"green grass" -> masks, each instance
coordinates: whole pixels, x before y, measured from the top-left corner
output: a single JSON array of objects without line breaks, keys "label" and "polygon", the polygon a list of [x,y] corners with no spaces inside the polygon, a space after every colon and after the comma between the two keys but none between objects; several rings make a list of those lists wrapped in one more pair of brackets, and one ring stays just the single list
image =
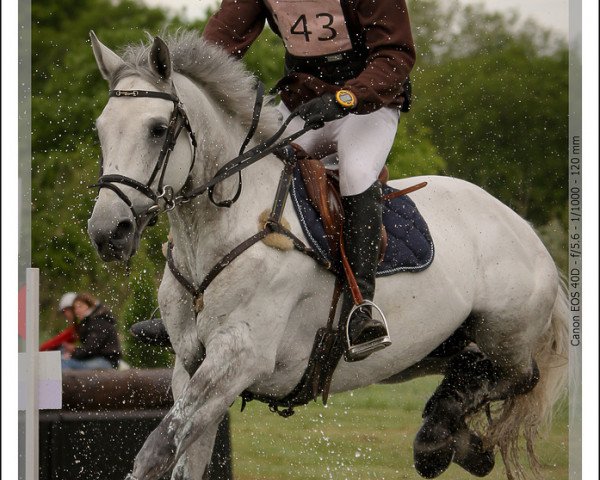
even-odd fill
[{"label": "green grass", "polygon": [[[239,412],[239,400],[231,409],[234,473],[236,480],[359,479],[375,480],[394,479],[421,479],[412,465],[412,442],[420,426],[423,406],[439,382],[439,378],[432,377],[398,385],[377,385],[353,392],[333,395],[325,408],[320,402],[296,409],[296,414],[286,420],[270,412],[266,405],[252,401],[243,413]],[[539,443],[537,449],[542,465],[542,479],[547,480],[568,479],[567,412],[566,404],[557,408],[552,427],[547,437]],[[440,479],[465,480],[475,478],[453,464]],[[497,465],[487,479],[498,480],[506,478],[500,456],[496,456]]]}]

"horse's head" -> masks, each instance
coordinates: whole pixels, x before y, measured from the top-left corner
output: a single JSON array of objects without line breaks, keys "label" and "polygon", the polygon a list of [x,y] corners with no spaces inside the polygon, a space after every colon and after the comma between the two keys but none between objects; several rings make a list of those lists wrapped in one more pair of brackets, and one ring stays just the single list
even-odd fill
[{"label": "horse's head", "polygon": [[157,37],[143,59],[134,66],[109,49],[91,31],[90,36],[94,54],[101,73],[110,86],[110,97],[96,124],[102,151],[101,175],[98,184],[100,188],[92,214],[88,222],[88,233],[103,260],[128,260],[136,251],[144,228],[155,219],[158,212],[171,207],[173,198],[184,186],[193,167],[196,153],[195,140],[186,111],[180,101],[173,82],[170,51],[164,41]]}]

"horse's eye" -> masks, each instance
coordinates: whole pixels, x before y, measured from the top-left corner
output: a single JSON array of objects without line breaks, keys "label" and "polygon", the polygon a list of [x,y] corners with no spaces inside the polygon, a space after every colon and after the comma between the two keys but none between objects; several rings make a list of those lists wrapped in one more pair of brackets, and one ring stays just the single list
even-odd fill
[{"label": "horse's eye", "polygon": [[150,133],[151,137],[155,138],[159,138],[163,136],[167,130],[167,126],[163,124],[159,124],[152,126],[150,129]]}]

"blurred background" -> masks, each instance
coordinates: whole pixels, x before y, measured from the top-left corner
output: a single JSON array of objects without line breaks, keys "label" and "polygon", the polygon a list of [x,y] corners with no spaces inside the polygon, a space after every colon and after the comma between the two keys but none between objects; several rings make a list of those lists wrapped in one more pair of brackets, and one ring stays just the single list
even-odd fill
[{"label": "blurred background", "polygon": [[[568,49],[565,33],[520,18],[516,11],[490,12],[480,5],[438,0],[408,1],[419,59],[412,73],[414,99],[412,110],[402,118],[388,164],[393,178],[424,174],[452,175],[474,182],[502,200],[535,226],[561,268],[566,266],[567,133],[568,119]],[[165,28],[203,29],[204,20],[188,13],[197,7],[204,17],[210,10],[204,2],[189,2],[186,11],[164,9],[130,1],[88,0],[32,1],[32,265],[41,271],[41,335],[42,341],[66,327],[55,307],[64,291],[92,291],[116,313],[122,332],[139,319],[147,318],[156,306],[156,291],[164,265],[160,246],[166,238],[167,227],[165,219],[148,232],[130,267],[100,262],[85,232],[96,191],[88,188],[98,177],[99,144],[92,125],[107,100],[107,86],[97,70],[88,39],[88,31],[93,28],[105,44],[116,50],[128,43],[144,40],[147,32],[154,34]],[[283,50],[280,40],[267,29],[244,59],[250,68],[271,88],[282,73]],[[123,335],[127,361],[134,366],[161,366],[171,361],[167,353],[156,351],[143,353]]]},{"label": "blurred background", "polygon": [[[521,17],[516,10],[491,11],[472,1],[408,0],[418,57],[413,74],[413,110],[403,116],[388,164],[393,178],[425,174],[451,175],[472,181],[505,202],[535,227],[561,269],[567,268],[568,50],[565,25],[553,15],[540,16],[542,23]],[[98,178],[99,143],[92,125],[107,101],[108,87],[97,70],[87,35],[92,28],[106,45],[115,50],[167,28],[203,29],[204,19],[216,5],[208,2],[149,0],[147,4],[130,1],[90,0],[33,0],[32,13],[32,266],[40,269],[41,341],[51,337],[67,326],[57,309],[60,296],[67,291],[92,291],[116,314],[126,362],[133,367],[169,367],[174,359],[164,349],[137,345],[127,332],[131,324],[149,317],[157,305],[156,294],[165,262],[160,249],[168,230],[165,217],[149,230],[130,266],[101,263],[85,232],[96,191],[88,188]],[[247,480],[297,478],[419,478],[412,466],[411,444],[420,422],[422,407],[440,379],[432,378],[398,386],[378,386],[355,393],[333,396],[329,408],[311,404],[286,421],[269,413],[265,406],[253,403],[243,415],[231,409],[236,478]],[[269,88],[273,86],[282,73],[283,48],[279,39],[267,29],[244,60]],[[560,407],[548,441],[542,445],[543,479],[568,478],[566,407]],[[446,478],[468,478],[455,465]],[[547,12],[558,5],[566,13],[567,1],[549,2]],[[490,478],[502,478],[500,468]]]}]

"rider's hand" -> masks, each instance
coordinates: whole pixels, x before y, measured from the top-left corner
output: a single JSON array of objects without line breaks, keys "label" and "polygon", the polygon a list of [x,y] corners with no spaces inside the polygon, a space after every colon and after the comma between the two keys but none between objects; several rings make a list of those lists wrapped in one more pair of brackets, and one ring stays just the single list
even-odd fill
[{"label": "rider's hand", "polygon": [[318,98],[313,99],[298,107],[297,111],[300,117],[305,120],[305,126],[314,129],[320,128],[326,123],[343,117],[350,113],[351,109],[343,106],[337,101],[335,95],[327,93]]}]

